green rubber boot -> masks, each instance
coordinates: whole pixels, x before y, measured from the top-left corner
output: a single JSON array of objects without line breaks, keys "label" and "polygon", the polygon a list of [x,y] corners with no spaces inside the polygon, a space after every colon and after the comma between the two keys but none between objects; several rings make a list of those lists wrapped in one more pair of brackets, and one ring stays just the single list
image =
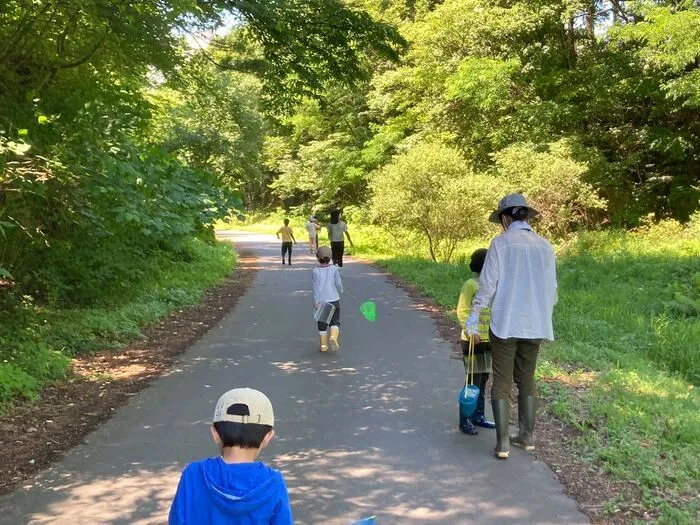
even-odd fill
[{"label": "green rubber boot", "polygon": [[492,400],[492,408],[496,427],[497,445],[495,451],[496,456],[500,459],[508,459],[509,455],[509,423],[510,401],[509,399],[503,399],[495,400]]},{"label": "green rubber boot", "polygon": [[534,429],[535,423],[537,398],[533,396],[520,396],[518,399],[518,409],[519,431],[517,435],[510,438],[511,444],[527,451],[531,451],[535,450],[534,435]]}]

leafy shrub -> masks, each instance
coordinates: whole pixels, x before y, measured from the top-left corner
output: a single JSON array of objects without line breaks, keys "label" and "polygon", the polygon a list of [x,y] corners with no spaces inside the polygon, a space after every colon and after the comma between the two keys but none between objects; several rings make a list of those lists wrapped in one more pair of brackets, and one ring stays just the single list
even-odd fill
[{"label": "leafy shrub", "polygon": [[459,242],[473,236],[482,236],[489,231],[488,215],[502,190],[498,190],[499,181],[492,176],[473,173],[457,150],[436,142],[423,142],[402,154],[395,156],[390,164],[374,173],[371,182],[372,195],[370,209],[373,221],[394,231],[410,231],[419,233],[427,241],[429,253],[433,261],[449,261]]},{"label": "leafy shrub", "polygon": [[574,158],[572,145],[566,140],[561,140],[541,148],[531,144],[520,144],[509,147],[494,154],[497,175],[505,182],[505,186],[513,188],[526,194],[532,204],[541,214],[538,220],[538,228],[545,234],[555,237],[562,237],[572,229],[581,229],[591,225],[605,208],[606,202],[598,196],[593,187],[583,180],[588,168],[586,164]]},{"label": "leafy shrub", "polygon": [[9,401],[15,396],[19,396],[30,399],[36,398],[40,386],[40,382],[17,366],[7,363],[0,363],[0,406]]},{"label": "leafy shrub", "polygon": [[39,311],[28,297],[21,297],[11,292],[4,292],[0,297],[0,307],[6,312],[0,330],[0,405],[15,396],[34,398],[43,383],[62,377],[68,369],[69,360],[59,352],[54,351],[41,337],[42,325]]},{"label": "leafy shrub", "polygon": [[170,246],[172,251],[164,249],[154,250],[134,264],[144,264],[141,274],[127,276],[129,293],[122,292],[117,296],[100,296],[100,292],[108,293],[108,289],[97,289],[92,291],[93,306],[68,308],[34,304],[30,297],[8,292],[0,292],[0,309],[4,314],[3,322],[0,326],[0,405],[15,396],[35,398],[43,384],[65,376],[72,355],[121,346],[139,334],[142,327],[178,308],[198,301],[204,291],[230,273],[235,257],[229,245],[220,244],[212,245],[197,239],[187,239],[180,244]]},{"label": "leafy shrub", "polygon": [[369,224],[371,220],[369,211],[368,206],[361,207],[353,205],[350,205],[343,208],[343,216],[345,221],[351,224],[358,225],[364,225]]},{"label": "leafy shrub", "polygon": [[[28,159],[25,167],[6,170],[6,181],[15,196],[4,203],[7,214],[20,218],[22,227],[2,232],[13,247],[12,253],[0,250],[0,267],[5,267],[24,291],[34,294],[54,305],[90,305],[99,300],[120,298],[133,292],[133,285],[147,275],[157,276],[153,254],[164,248],[168,250],[181,246],[186,237],[197,236],[212,240],[211,224],[241,203],[238,195],[217,185],[211,174],[187,167],[158,149],[144,150],[126,143],[108,152],[92,151],[91,163],[85,166],[62,164],[56,167],[34,166],[36,160]],[[45,179],[22,176],[33,165]],[[38,235],[26,235],[26,231],[36,231]],[[89,142],[84,148],[91,150]]]},{"label": "leafy shrub", "polygon": [[685,231],[689,238],[693,238],[697,239],[700,238],[700,211],[696,211],[690,218],[686,226]]}]

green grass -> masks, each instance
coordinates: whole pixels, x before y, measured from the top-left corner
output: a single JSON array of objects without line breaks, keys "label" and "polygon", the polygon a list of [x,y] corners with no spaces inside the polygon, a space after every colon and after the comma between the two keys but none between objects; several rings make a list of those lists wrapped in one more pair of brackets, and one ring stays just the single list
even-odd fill
[{"label": "green grass", "polygon": [[[700,381],[700,223],[684,228],[670,221],[635,232],[588,232],[556,247],[558,253],[559,303],[555,310],[556,342],[543,348],[538,374],[551,414],[580,431],[572,452],[584,461],[599,463],[614,479],[630,482],[646,510],[661,523],[696,523],[699,515],[697,496],[700,491],[700,395],[695,387]],[[427,259],[425,244],[409,234],[400,241],[376,227],[350,225],[356,253],[407,280],[450,312],[455,308],[460,285],[470,274],[465,261],[474,248],[488,245],[487,239],[463,243],[453,263],[434,263]],[[612,495],[606,507],[612,511],[629,505],[630,494]],[[242,225],[259,232],[275,233],[277,224],[262,223]],[[292,225],[299,228],[303,221],[293,220]]]},{"label": "green grass", "polygon": [[230,245],[221,243],[213,245],[191,238],[176,252],[163,251],[153,254],[152,267],[158,269],[139,276],[138,282],[131,283],[129,293],[119,298],[111,296],[88,308],[64,308],[34,303],[30,297],[3,296],[0,308],[6,318],[0,328],[0,409],[17,397],[37,398],[42,386],[51,381],[65,377],[72,356],[107,348],[119,348],[140,334],[141,329],[176,309],[198,302],[202,294],[230,274],[235,263],[235,255]]}]

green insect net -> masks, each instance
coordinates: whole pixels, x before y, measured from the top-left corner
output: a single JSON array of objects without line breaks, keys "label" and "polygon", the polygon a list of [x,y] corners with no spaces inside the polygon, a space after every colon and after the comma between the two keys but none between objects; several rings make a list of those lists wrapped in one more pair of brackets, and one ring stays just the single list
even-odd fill
[{"label": "green insect net", "polygon": [[366,301],[360,306],[360,310],[367,321],[372,322],[376,322],[376,306],[375,302],[371,301]]}]

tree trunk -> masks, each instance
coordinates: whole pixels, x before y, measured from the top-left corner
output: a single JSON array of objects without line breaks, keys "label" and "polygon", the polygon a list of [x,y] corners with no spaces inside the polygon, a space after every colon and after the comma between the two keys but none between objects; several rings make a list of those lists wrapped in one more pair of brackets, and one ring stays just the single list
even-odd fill
[{"label": "tree trunk", "polygon": [[626,23],[630,22],[630,18],[619,0],[611,0],[613,12],[614,21],[622,20]]},{"label": "tree trunk", "polygon": [[592,46],[594,46],[596,42],[595,32],[595,28],[596,8],[595,1],[591,1],[587,8],[586,15],[586,26],[588,38]]},{"label": "tree trunk", "polygon": [[429,246],[429,251],[431,258],[435,263],[437,260],[435,249],[434,241],[429,228],[421,221],[421,225],[425,233],[428,240]]}]

